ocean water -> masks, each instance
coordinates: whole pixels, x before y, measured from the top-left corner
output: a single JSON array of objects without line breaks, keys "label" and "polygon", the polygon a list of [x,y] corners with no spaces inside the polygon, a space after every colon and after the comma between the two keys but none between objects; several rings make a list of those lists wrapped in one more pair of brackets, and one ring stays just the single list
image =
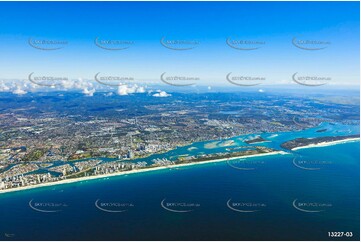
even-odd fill
[{"label": "ocean water", "polygon": [[35,189],[0,195],[0,240],[7,240],[330,240],[327,232],[352,232],[352,236],[341,238],[345,240],[359,240],[359,201],[360,141],[322,147],[318,147],[298,150],[297,155],[291,154],[257,157],[245,160],[196,165],[177,169],[169,169],[89,181]]}]

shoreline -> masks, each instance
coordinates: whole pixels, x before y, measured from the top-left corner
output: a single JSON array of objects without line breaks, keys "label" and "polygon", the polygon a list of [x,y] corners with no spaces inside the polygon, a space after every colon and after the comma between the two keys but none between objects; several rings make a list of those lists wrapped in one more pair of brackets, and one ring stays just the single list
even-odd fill
[{"label": "shoreline", "polygon": [[253,155],[249,155],[226,158],[211,160],[196,162],[177,164],[166,166],[154,167],[134,170],[117,172],[113,173],[77,178],[67,179],[54,182],[33,185],[21,187],[13,188],[2,190],[0,190],[0,194],[15,192],[26,190],[34,189],[43,187],[47,187],[79,182],[93,180],[118,176],[148,172],[169,169],[190,166],[205,164],[216,163],[221,162],[225,162],[229,160],[258,157],[264,156],[281,154],[282,155],[289,154],[283,151],[272,151],[274,152],[262,153]]},{"label": "shoreline", "polygon": [[304,146],[296,147],[290,150],[293,150],[291,151],[297,150],[309,148],[320,147],[332,146],[333,145],[345,143],[350,142],[358,141],[360,140],[359,136],[358,138],[351,138],[340,140],[333,141],[329,142],[323,142],[315,144],[311,144]]},{"label": "shoreline", "polygon": [[[218,159],[196,162],[185,163],[170,165],[168,166],[152,167],[141,169],[127,171],[123,171],[107,174],[98,175],[78,178],[67,179],[54,182],[33,185],[8,189],[0,190],[0,194],[2,194],[21,191],[39,188],[43,187],[47,187],[60,185],[81,182],[91,180],[101,179],[106,178],[131,174],[135,174],[154,171],[176,168],[190,166],[206,164],[222,162],[225,162],[229,160],[258,157],[264,156],[275,155],[285,155],[290,153],[283,151],[272,151],[274,152],[263,153],[251,155],[239,156],[227,158]],[[328,142],[323,142],[316,144],[312,144],[298,147],[291,149],[292,151],[296,150],[303,149],[318,147],[324,147],[339,144],[350,142],[359,141],[361,138],[350,138],[348,139],[340,140]]]}]

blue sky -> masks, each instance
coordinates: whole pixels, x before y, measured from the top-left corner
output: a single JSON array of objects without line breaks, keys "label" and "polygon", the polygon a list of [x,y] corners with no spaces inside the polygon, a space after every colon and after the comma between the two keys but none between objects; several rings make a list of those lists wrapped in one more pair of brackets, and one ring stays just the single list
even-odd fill
[{"label": "blue sky", "polygon": [[[65,76],[72,78],[94,79],[94,75],[99,72],[109,75],[131,76],[138,80],[157,82],[162,73],[192,76],[197,76],[207,85],[224,85],[226,73],[266,77],[269,83],[288,83],[295,72],[305,74],[332,77],[332,84],[345,85],[359,85],[360,77],[359,64],[359,2],[153,2],[32,2],[0,2],[0,79],[26,79],[31,72],[43,75]],[[135,42],[129,49],[118,51],[109,51],[96,47],[93,40],[97,37],[110,40],[130,40]],[[32,48],[28,43],[29,38],[53,40],[63,40],[69,42],[61,50],[45,51]],[[196,40],[200,43],[195,49],[184,51],[176,51],[165,48],[159,43],[162,37],[173,40]],[[230,48],[225,41],[228,38],[266,42],[259,49],[252,51],[243,51]],[[295,39],[327,41],[331,43],[323,50],[309,51],[296,48],[291,41]]]}]

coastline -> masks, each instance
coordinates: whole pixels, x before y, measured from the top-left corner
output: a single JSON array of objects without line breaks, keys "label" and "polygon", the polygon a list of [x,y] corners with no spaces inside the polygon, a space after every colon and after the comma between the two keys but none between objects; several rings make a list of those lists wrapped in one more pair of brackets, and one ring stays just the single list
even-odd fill
[{"label": "coastline", "polygon": [[307,146],[302,146],[291,149],[292,151],[297,150],[309,148],[320,147],[332,146],[333,145],[345,143],[351,142],[358,141],[360,140],[359,136],[358,138],[351,138],[340,140],[328,142],[323,142],[315,144],[305,145]]},{"label": "coastline", "polygon": [[45,187],[74,183],[85,181],[92,180],[107,178],[116,176],[120,176],[124,175],[141,173],[161,170],[181,167],[198,165],[214,163],[222,162],[226,162],[228,160],[247,158],[259,157],[264,156],[275,155],[279,154],[282,155],[289,154],[283,151],[275,151],[273,152],[256,154],[254,155],[250,155],[234,157],[211,160],[196,162],[177,164],[167,166],[153,167],[128,171],[124,171],[107,174],[98,175],[78,178],[67,179],[59,181],[46,183],[27,186],[15,188],[0,190],[0,194],[2,194],[20,191]]},{"label": "coastline", "polygon": [[[203,161],[186,163],[170,165],[168,166],[152,167],[141,169],[127,171],[123,171],[107,174],[98,175],[78,178],[67,179],[54,182],[33,185],[15,188],[0,190],[0,194],[15,192],[32,189],[61,185],[65,184],[81,182],[85,181],[92,180],[107,178],[117,176],[155,171],[169,169],[182,167],[198,165],[214,163],[223,162],[230,160],[257,157],[273,155],[285,155],[289,153],[282,151],[272,151],[274,152],[256,154],[252,155],[238,156],[235,157],[218,159]],[[345,143],[350,142],[359,141],[361,138],[351,138],[347,139],[328,142],[323,142],[316,144],[312,144],[304,146],[297,147],[292,149],[293,151],[295,150],[311,148],[318,147],[322,147]]]}]

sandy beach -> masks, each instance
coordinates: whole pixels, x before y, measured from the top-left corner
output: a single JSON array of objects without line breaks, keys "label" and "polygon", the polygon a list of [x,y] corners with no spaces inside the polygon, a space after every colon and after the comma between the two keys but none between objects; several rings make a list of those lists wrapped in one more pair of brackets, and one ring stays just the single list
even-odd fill
[{"label": "sandy beach", "polygon": [[306,146],[302,146],[294,148],[291,150],[296,150],[308,148],[319,147],[331,146],[332,145],[345,143],[350,142],[358,141],[361,139],[359,138],[350,138],[348,139],[340,140],[329,142],[323,142],[316,144],[311,144]]},{"label": "sandy beach", "polygon": [[[198,165],[213,163],[221,162],[225,162],[228,160],[240,159],[249,158],[281,154],[284,155],[289,153],[282,151],[275,151],[273,152],[251,155],[242,156],[227,158],[211,160],[198,162],[194,162],[165,166],[157,167],[153,167],[128,171],[124,171],[107,174],[92,176],[83,177],[79,178],[67,179],[59,181],[47,183],[33,185],[22,187],[0,190],[0,194],[25,190],[58,185],[73,183],[91,180],[108,178],[109,177],[118,176],[148,172],[156,171],[160,170],[176,168]],[[292,150],[296,150],[317,147],[321,147],[344,143],[348,142],[352,142],[360,140],[360,138],[350,138],[348,139],[340,140],[329,142],[324,142],[316,144],[310,144],[310,145],[293,148]]]},{"label": "sandy beach", "polygon": [[107,174],[77,178],[71,179],[67,179],[59,181],[46,183],[27,186],[15,188],[0,190],[0,194],[3,193],[7,193],[20,191],[38,188],[43,187],[53,186],[72,183],[98,179],[102,179],[115,176],[118,176],[148,172],[176,168],[190,166],[205,164],[221,162],[225,162],[228,160],[233,160],[235,159],[257,157],[273,155],[281,154],[284,155],[289,153],[282,151],[275,151],[273,152],[251,155],[235,157],[219,159],[205,161],[197,162],[193,162],[166,166],[146,168],[128,171],[124,171]]}]

